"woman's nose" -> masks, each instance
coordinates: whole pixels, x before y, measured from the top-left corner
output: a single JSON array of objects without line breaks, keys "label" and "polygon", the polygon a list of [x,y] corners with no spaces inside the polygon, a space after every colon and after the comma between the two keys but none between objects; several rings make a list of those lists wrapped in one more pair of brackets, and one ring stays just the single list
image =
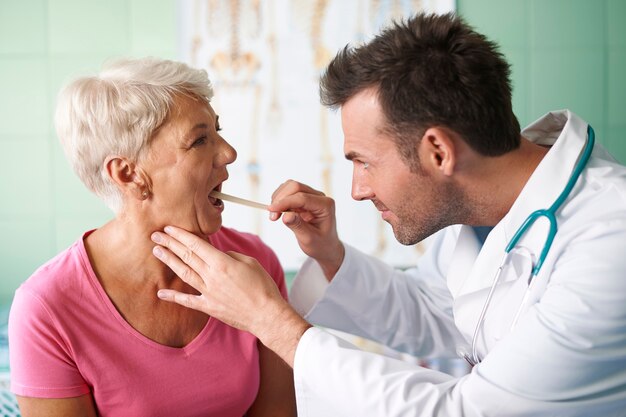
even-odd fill
[{"label": "woman's nose", "polygon": [[218,165],[227,165],[233,163],[237,157],[237,153],[235,149],[225,140],[221,137],[221,145],[222,149],[218,154]]}]

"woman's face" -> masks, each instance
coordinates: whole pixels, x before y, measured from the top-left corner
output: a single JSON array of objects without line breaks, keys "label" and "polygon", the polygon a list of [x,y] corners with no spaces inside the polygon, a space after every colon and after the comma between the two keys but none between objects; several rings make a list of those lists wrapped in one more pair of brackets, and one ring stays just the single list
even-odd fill
[{"label": "woman's face", "polygon": [[210,105],[202,101],[180,95],[175,98],[170,115],[154,135],[147,153],[139,164],[148,178],[151,194],[146,203],[150,217],[157,227],[168,225],[175,225],[205,236],[215,232],[221,227],[223,203],[209,196],[211,190],[220,190],[222,182],[228,178],[226,166],[236,159],[236,151],[217,133],[220,129],[218,117]]}]

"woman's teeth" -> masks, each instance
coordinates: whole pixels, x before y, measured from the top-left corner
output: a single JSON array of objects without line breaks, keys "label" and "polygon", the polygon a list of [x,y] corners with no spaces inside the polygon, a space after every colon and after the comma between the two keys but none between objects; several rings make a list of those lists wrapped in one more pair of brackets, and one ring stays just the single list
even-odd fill
[{"label": "woman's teeth", "polygon": [[218,199],[209,195],[209,197],[208,198],[212,205],[216,207],[222,207],[223,205],[223,201],[220,199]]}]

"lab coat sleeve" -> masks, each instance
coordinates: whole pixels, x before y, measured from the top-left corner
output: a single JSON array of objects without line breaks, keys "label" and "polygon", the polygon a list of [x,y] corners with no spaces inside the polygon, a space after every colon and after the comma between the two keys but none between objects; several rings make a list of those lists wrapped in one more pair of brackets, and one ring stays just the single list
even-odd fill
[{"label": "lab coat sleeve", "polygon": [[505,336],[468,375],[455,379],[434,371],[381,356],[361,351],[317,328],[308,329],[297,346],[294,368],[299,415],[303,417],[334,416],[386,417],[447,416],[477,417],[498,416],[561,416],[570,417],[605,416],[623,416],[626,409],[626,288],[626,259],[623,255],[623,244],[626,240],[626,225],[619,222],[609,226],[589,227],[581,238],[574,239],[557,254],[549,284],[541,299],[529,309],[512,332]]},{"label": "lab coat sleeve", "polygon": [[455,241],[454,231],[448,230],[438,234],[416,267],[405,271],[396,270],[390,266],[347,245],[344,262],[329,285],[317,263],[309,258],[295,279],[290,295],[291,302],[304,317],[312,323],[374,340],[399,351],[422,357],[430,356],[447,357],[456,356],[456,346],[462,344],[462,337],[454,324],[452,310],[452,297],[446,285],[444,276]]},{"label": "lab coat sleeve", "polygon": [[[294,366],[294,373],[298,411],[300,417],[316,417],[329,416],[338,417],[401,416],[432,415],[426,413],[418,415],[417,410],[433,409],[439,401],[444,400],[448,393],[454,391],[458,380],[440,372],[414,366],[398,360],[359,350],[342,339],[337,338],[318,328],[311,328],[303,335],[296,351]],[[451,412],[448,416],[462,416],[462,414]]]}]

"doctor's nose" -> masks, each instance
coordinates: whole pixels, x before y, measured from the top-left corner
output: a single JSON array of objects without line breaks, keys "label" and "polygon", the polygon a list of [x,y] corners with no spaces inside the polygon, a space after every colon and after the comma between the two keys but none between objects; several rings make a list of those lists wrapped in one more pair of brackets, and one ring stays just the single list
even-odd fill
[{"label": "doctor's nose", "polygon": [[351,191],[351,195],[353,199],[359,201],[368,200],[373,198],[374,194],[371,188],[364,181],[360,180],[353,176]]}]

